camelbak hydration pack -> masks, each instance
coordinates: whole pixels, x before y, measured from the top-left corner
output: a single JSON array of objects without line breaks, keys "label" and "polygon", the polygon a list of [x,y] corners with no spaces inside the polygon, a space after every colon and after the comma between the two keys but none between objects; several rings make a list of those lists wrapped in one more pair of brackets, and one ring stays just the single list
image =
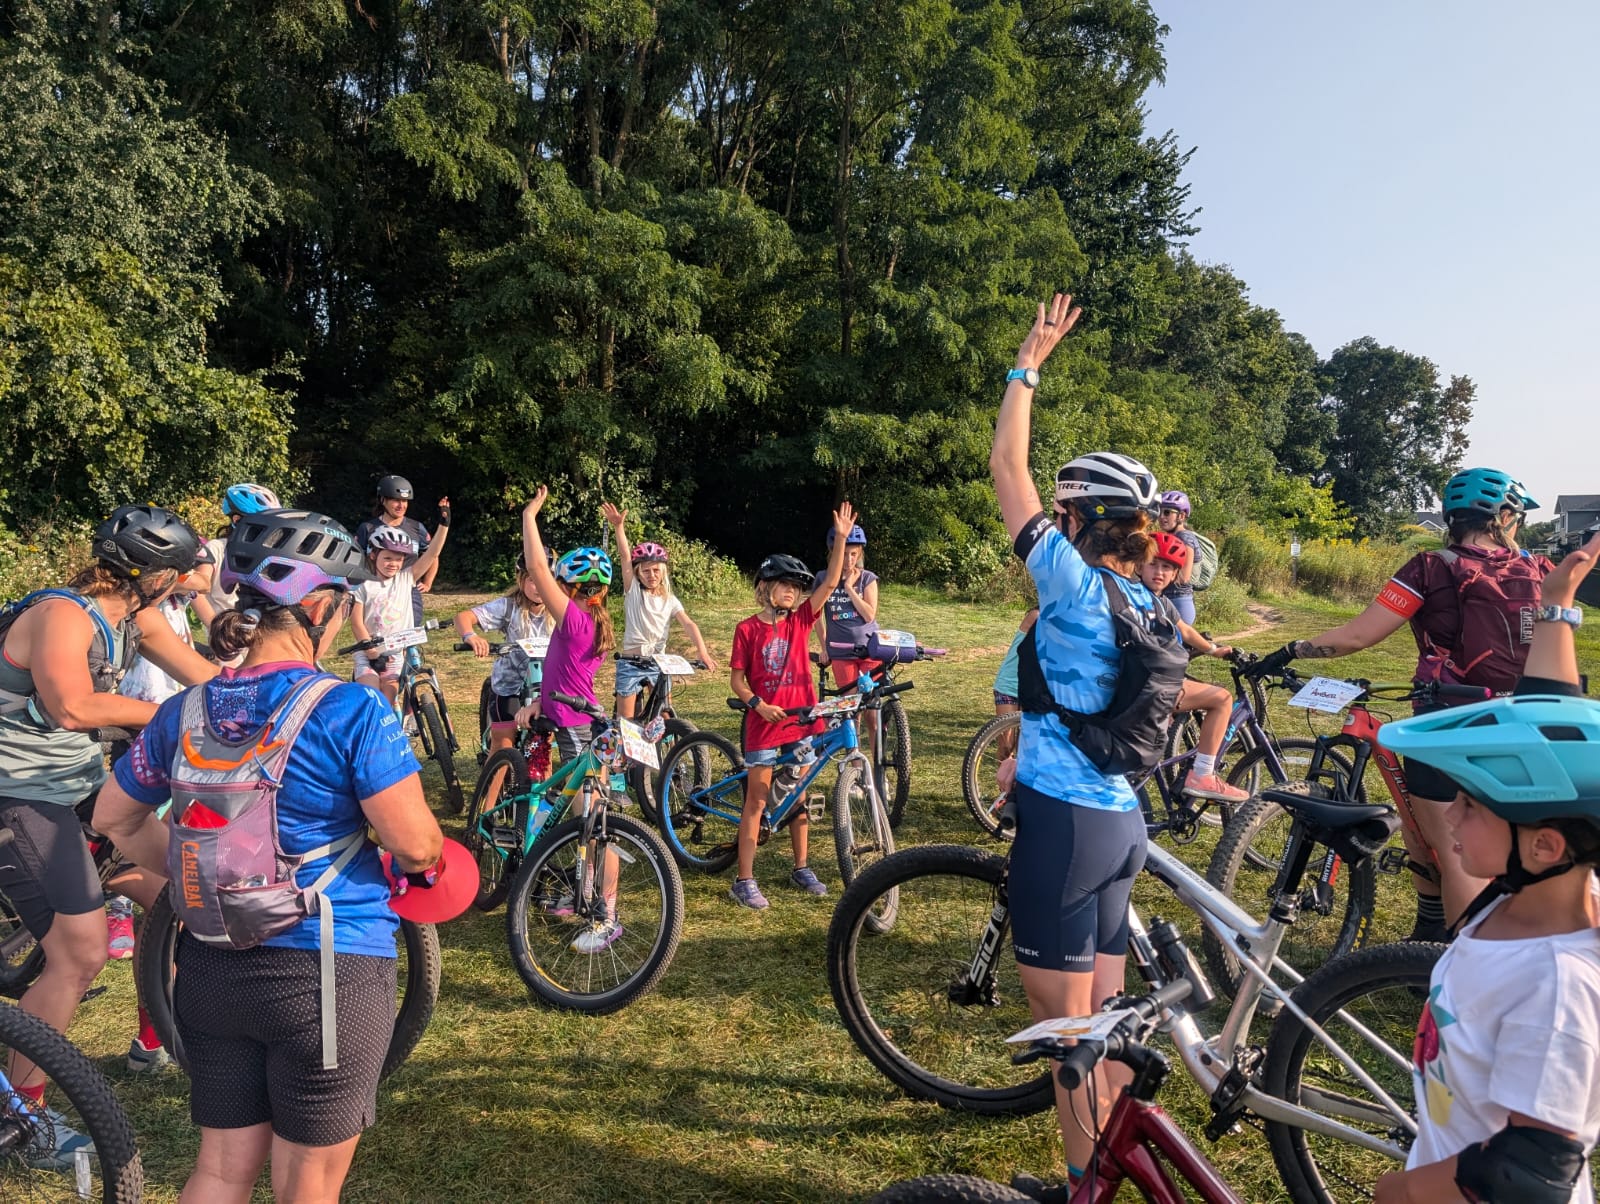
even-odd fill
[{"label": "camelbak hydration pack", "polygon": [[[333,905],[323,892],[356,856],[367,839],[364,827],[338,840],[295,855],[286,854],[279,839],[276,797],[291,750],[316,706],[340,680],[330,675],[315,675],[296,685],[260,729],[241,740],[229,741],[213,730],[206,714],[204,687],[193,687],[184,695],[180,738],[169,773],[173,832],[168,852],[167,873],[175,912],[192,937],[209,944],[243,951],[290,930],[310,915],[319,916],[324,1066],[337,1066],[333,971],[334,959]],[[295,871],[308,862],[330,856],[335,858],[310,886],[298,886]]]},{"label": "camelbak hydration pack", "polygon": [[1459,625],[1453,649],[1437,648],[1425,634],[1418,635],[1421,646],[1420,679],[1481,686],[1498,693],[1510,693],[1521,675],[1533,640],[1534,616],[1541,604],[1541,585],[1549,565],[1541,558],[1519,555],[1484,560],[1447,549],[1431,553],[1449,566],[1458,591]]},{"label": "camelbak hydration pack", "polygon": [[[95,633],[89,651],[89,668],[95,693],[113,693],[136,658],[139,639],[137,626],[128,618],[116,629],[89,599],[74,591],[62,588],[51,588],[34,591],[14,601],[0,605],[0,645],[13,624],[25,611],[38,602],[52,598],[67,599],[82,608],[92,621]],[[52,729],[57,726],[55,719],[47,715],[38,701],[36,691],[22,687],[19,680],[15,688],[6,683],[7,674],[0,674],[0,715],[27,709],[41,726]]]}]

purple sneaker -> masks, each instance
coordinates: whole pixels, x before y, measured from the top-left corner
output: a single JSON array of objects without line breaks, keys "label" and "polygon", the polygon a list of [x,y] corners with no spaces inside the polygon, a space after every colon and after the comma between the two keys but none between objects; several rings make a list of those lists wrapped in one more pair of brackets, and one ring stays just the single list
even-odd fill
[{"label": "purple sneaker", "polygon": [[799,867],[792,872],[790,880],[791,884],[811,895],[820,897],[827,894],[827,887],[809,867]]},{"label": "purple sneaker", "polygon": [[743,907],[759,911],[769,907],[769,902],[761,892],[754,879],[736,879],[729,893],[730,898]]}]

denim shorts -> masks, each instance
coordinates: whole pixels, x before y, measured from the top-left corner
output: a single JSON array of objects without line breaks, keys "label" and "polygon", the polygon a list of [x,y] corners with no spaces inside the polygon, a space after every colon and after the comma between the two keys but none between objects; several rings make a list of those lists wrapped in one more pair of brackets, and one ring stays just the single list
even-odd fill
[{"label": "denim shorts", "polygon": [[670,694],[671,675],[664,674],[652,660],[641,661],[618,657],[616,661],[616,675],[615,694],[620,697],[636,696],[654,679],[659,676],[662,680],[664,689]]},{"label": "denim shorts", "polygon": [[[779,747],[745,751],[743,760],[746,766],[765,767],[776,766],[782,756],[793,750],[793,743]],[[808,749],[806,757],[790,763],[799,766],[809,766],[816,758],[815,749]]]}]

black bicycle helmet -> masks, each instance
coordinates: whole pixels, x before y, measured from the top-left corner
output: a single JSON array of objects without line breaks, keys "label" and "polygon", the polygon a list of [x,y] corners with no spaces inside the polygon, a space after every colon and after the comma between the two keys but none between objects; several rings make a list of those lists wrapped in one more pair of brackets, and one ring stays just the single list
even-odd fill
[{"label": "black bicycle helmet", "polygon": [[[517,572],[522,573],[527,571],[525,552],[519,552],[516,561]],[[556,561],[554,549],[546,546],[546,559],[547,565],[553,572]]]},{"label": "black bicycle helmet", "polygon": [[278,605],[293,606],[318,587],[345,587],[376,578],[350,533],[333,518],[306,510],[279,510],[241,517],[229,535],[220,579],[223,589],[247,588]]},{"label": "black bicycle helmet", "polygon": [[387,475],[379,479],[376,488],[377,496],[384,499],[411,500],[415,497],[412,485],[406,478],[396,475]]},{"label": "black bicycle helmet", "polygon": [[809,590],[814,586],[815,576],[802,561],[791,555],[779,553],[768,556],[762,561],[755,574],[756,583],[764,582],[785,581],[796,585],[803,590]]},{"label": "black bicycle helmet", "polygon": [[96,529],[93,541],[94,556],[101,562],[135,578],[146,572],[170,569],[185,574],[201,563],[211,563],[211,556],[197,533],[174,512],[160,507],[128,505],[120,507]]}]

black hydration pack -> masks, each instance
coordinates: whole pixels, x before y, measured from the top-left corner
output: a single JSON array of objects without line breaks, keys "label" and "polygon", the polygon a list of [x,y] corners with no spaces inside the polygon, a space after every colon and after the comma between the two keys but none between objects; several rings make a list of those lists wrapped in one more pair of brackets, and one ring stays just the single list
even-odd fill
[{"label": "black hydration pack", "polygon": [[1073,743],[1100,772],[1109,776],[1147,771],[1159,762],[1164,751],[1167,728],[1178,702],[1189,660],[1177,629],[1164,609],[1147,620],[1133,607],[1114,572],[1100,570],[1111,612],[1115,641],[1121,653],[1121,666],[1110,703],[1103,713],[1087,714],[1066,708],[1051,697],[1036,647],[1045,623],[1035,623],[1031,636],[1020,643],[1018,661],[1019,706],[1024,713],[1055,715],[1065,727]]}]

